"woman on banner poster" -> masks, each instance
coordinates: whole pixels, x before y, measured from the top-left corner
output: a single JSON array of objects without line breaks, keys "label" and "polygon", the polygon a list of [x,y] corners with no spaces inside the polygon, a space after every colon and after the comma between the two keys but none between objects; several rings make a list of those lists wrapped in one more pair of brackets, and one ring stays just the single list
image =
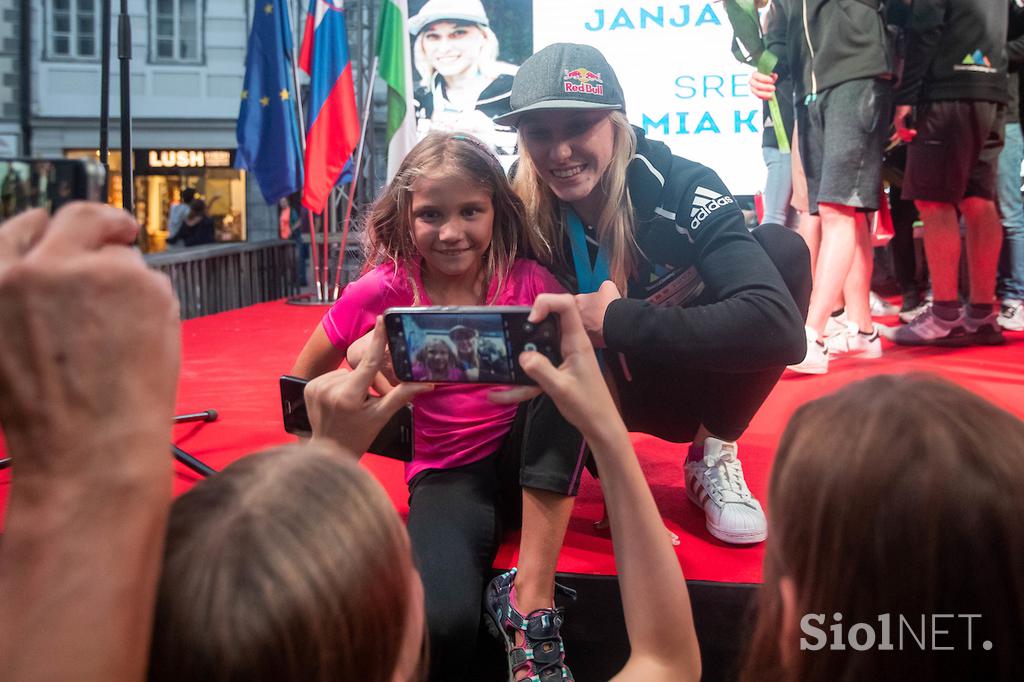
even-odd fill
[{"label": "woman on banner poster", "polygon": [[477,136],[493,147],[507,168],[511,163],[515,154],[516,134],[510,127],[494,125],[492,118],[509,111],[509,95],[517,65],[499,59],[499,42],[481,0],[428,0],[408,22],[413,39],[413,60],[419,79],[414,94],[417,104],[417,128],[420,139],[431,131],[465,131]]}]

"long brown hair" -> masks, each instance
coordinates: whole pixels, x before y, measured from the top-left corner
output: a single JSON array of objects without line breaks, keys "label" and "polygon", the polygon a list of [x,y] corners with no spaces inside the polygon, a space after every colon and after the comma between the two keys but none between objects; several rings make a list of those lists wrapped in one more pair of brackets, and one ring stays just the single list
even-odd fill
[{"label": "long brown hair", "polygon": [[149,680],[251,680],[271,682],[310,680],[350,680],[390,682],[395,670],[405,626],[413,567],[405,528],[383,490],[368,473],[330,449],[291,446],[245,457],[176,499],[171,512],[157,603]]},{"label": "long brown hair", "polygon": [[[599,241],[609,250],[609,266],[611,278],[621,293],[625,294],[629,278],[635,273],[638,253],[632,204],[628,188],[628,168],[636,153],[637,137],[625,115],[618,111],[611,111],[608,116],[614,131],[612,160],[599,183],[607,199],[601,212],[596,229]],[[539,233],[538,257],[546,265],[563,264],[567,261],[564,253],[565,225],[558,199],[537,171],[533,161],[530,157],[520,128],[519,147],[522,152],[512,186],[525,205],[527,219]],[[533,116],[543,116],[543,112],[538,112]]]},{"label": "long brown hair", "polygon": [[[931,375],[875,376],[799,408],[783,434],[769,486],[770,527],[757,625],[743,676],[744,680],[1012,680],[1024,675],[1024,526],[1024,422],[966,390]],[[814,625],[829,633],[824,649],[801,651],[799,641],[779,642],[784,623],[779,584],[785,576],[795,584],[797,619],[807,614],[824,614],[825,620]],[[889,613],[894,651],[849,649],[831,650],[834,623],[841,622],[845,636],[856,623],[867,623],[881,637],[880,615]],[[924,615],[930,649],[934,614],[980,614],[978,619],[951,618],[940,621],[940,646],[955,646],[956,652],[922,651],[900,618],[919,636]],[[972,651],[968,651],[967,623],[972,624]],[[784,664],[779,646],[787,650]],[[905,633],[901,652],[898,636]]]},{"label": "long brown hair", "polygon": [[[421,258],[412,237],[412,193],[416,180],[421,177],[458,177],[470,185],[490,193],[494,210],[493,232],[484,267],[486,283],[497,279],[496,294],[501,291],[515,258],[537,251],[537,232],[528,228],[522,202],[512,190],[504,171],[497,159],[484,143],[465,133],[430,133],[410,151],[400,166],[394,178],[370,209],[366,223],[364,247],[366,252],[365,269],[371,269],[387,261],[406,262]],[[419,302],[421,294],[412,282],[415,303]]]}]

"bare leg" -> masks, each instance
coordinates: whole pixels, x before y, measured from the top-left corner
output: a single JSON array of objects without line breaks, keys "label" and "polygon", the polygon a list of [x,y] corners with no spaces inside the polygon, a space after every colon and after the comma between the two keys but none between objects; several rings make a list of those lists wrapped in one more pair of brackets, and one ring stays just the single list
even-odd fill
[{"label": "bare leg", "polygon": [[916,204],[924,224],[924,241],[926,256],[932,283],[934,299],[938,301],[955,301],[959,299],[958,288],[958,275],[961,245],[960,231],[956,209],[952,204],[917,200]]},{"label": "bare leg", "polygon": [[994,202],[976,197],[970,197],[963,200],[960,205],[968,227],[966,239],[970,282],[970,303],[989,306],[995,299],[996,274],[1003,233],[1003,228],[999,219]]},{"label": "bare leg", "polygon": [[801,212],[796,230],[798,234],[802,237],[807,245],[810,255],[810,263],[812,276],[815,270],[821,239],[821,221],[820,216],[816,216],[806,212]]},{"label": "bare leg", "polygon": [[859,331],[869,332],[873,325],[870,312],[870,288],[873,265],[873,252],[868,224],[864,213],[857,213],[856,218],[856,240],[853,261],[843,287],[843,294],[848,321],[857,324]]},{"label": "bare leg", "polygon": [[820,204],[819,208],[821,215],[821,243],[817,261],[807,321],[807,326],[816,331],[820,337],[823,333],[827,320],[841,294],[854,257],[857,223],[854,208],[835,204]]},{"label": "bare leg", "polygon": [[518,570],[515,582],[515,598],[518,609],[523,615],[540,608],[551,608],[553,604],[555,575],[557,562],[574,504],[576,498],[541,489],[523,488],[522,532]]}]

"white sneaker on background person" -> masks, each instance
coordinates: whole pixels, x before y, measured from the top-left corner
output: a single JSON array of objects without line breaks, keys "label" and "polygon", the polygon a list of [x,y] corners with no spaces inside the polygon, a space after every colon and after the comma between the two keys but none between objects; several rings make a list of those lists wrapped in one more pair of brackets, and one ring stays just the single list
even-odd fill
[{"label": "white sneaker on background person", "polygon": [[872,316],[886,316],[895,315],[900,312],[900,307],[890,303],[881,297],[872,290],[869,295],[870,305],[870,312]]},{"label": "white sneaker on background person", "polygon": [[684,479],[688,498],[704,510],[707,530],[715,537],[730,544],[749,544],[764,541],[767,533],[767,521],[760,503],[754,498],[745,482],[736,443],[710,437],[705,440],[703,459],[696,461],[687,460],[684,466]]},{"label": "white sneaker on background person", "polygon": [[1001,302],[1001,309],[997,321],[1000,327],[1008,331],[1024,331],[1024,302],[1015,300],[1006,299]]},{"label": "white sneaker on background person", "polygon": [[849,323],[845,310],[838,315],[833,315],[828,318],[824,331],[824,336],[827,338],[846,331]]},{"label": "white sneaker on background person", "polygon": [[882,349],[878,325],[872,324],[872,331],[868,334],[861,333],[856,325],[850,325],[842,333],[826,338],[826,345],[830,358],[842,355],[848,357],[860,357],[868,359],[876,359],[882,356]]},{"label": "white sneaker on background person", "polygon": [[787,368],[798,373],[813,374],[825,374],[828,370],[828,346],[818,341],[818,336],[816,331],[809,327],[805,327],[805,332],[807,343],[807,350],[804,359],[799,364],[791,365]]}]

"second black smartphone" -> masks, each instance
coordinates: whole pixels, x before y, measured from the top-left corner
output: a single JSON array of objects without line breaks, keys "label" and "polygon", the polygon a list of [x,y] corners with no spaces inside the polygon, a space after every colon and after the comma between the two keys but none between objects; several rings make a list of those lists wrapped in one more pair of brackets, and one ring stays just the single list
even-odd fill
[{"label": "second black smartphone", "polygon": [[[412,407],[407,405],[400,408],[383,428],[368,449],[368,452],[403,461],[411,461],[413,457],[413,428]],[[308,438],[312,431],[304,398],[304,390],[308,380],[283,374],[280,378],[280,388],[284,428],[286,432]]]},{"label": "second black smartphone", "polygon": [[545,355],[556,365],[561,363],[558,317],[554,314],[536,324],[527,321],[531,308],[524,306],[496,306],[460,307],[391,308],[385,311],[385,323],[395,373],[400,380],[438,383],[534,384],[520,367],[517,359],[523,351],[536,351]]}]

